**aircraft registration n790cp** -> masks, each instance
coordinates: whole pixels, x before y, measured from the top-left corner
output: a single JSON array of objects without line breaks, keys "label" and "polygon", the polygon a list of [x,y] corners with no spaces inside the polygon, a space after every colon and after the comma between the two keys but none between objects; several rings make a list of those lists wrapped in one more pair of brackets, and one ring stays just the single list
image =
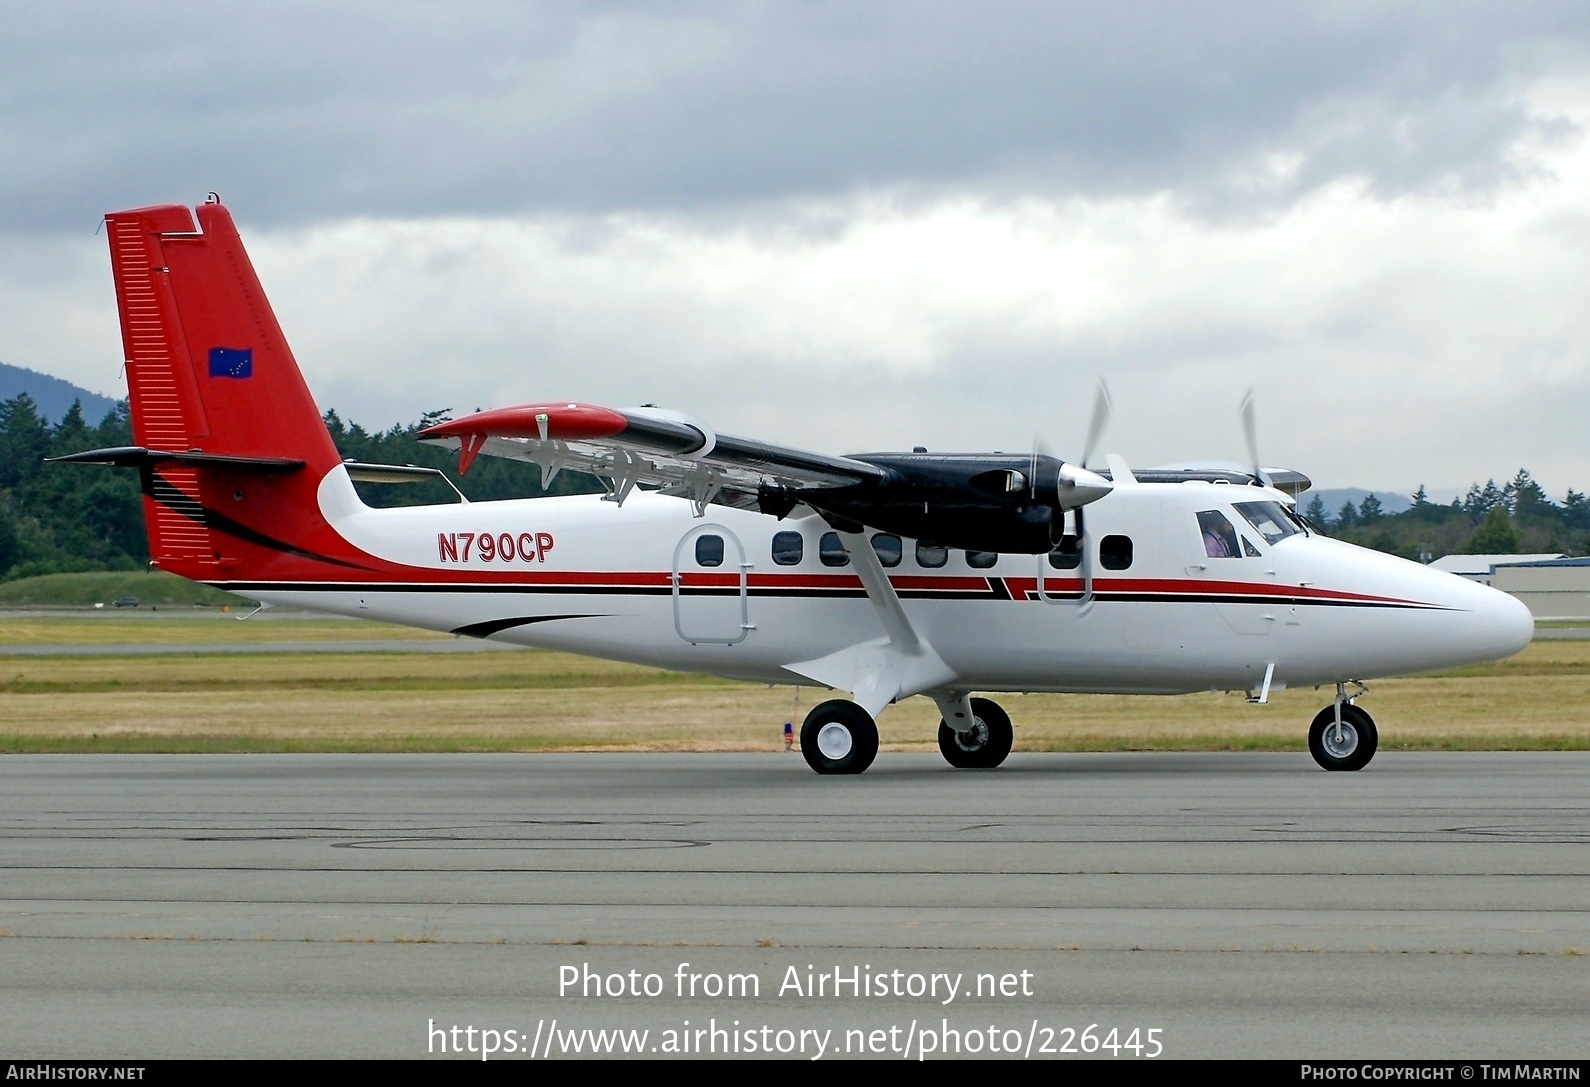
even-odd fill
[{"label": "aircraft registration n790cp", "polygon": [[[1182,693],[1209,689],[1246,692],[1257,702],[1286,685],[1334,685],[1336,695],[1309,726],[1309,749],[1325,769],[1358,770],[1374,756],[1377,729],[1355,699],[1362,680],[1503,658],[1529,643],[1532,619],[1521,603],[1486,586],[1314,534],[1294,513],[1294,494],[1309,484],[1298,472],[1191,467],[1134,472],[1117,456],[1098,472],[1046,455],[891,453],[832,456],[718,434],[702,422],[672,412],[553,402],[491,410],[431,426],[421,437],[457,446],[461,472],[481,453],[537,463],[545,483],[565,469],[604,479],[608,494],[378,509],[361,502],[353,482],[402,480],[434,469],[346,464],[335,448],[226,210],[214,196],[196,212],[178,204],[115,212],[106,216],[137,445],[60,458],[135,467],[140,471],[153,566],[257,600],[743,680],[823,686],[852,695],[816,705],[801,727],[801,752],[818,773],[860,773],[875,759],[878,714],[894,701],[921,693],[941,708],[940,749],[954,767],[994,768],[1012,749],[1012,722],[986,692]],[[1088,445],[1104,422],[1098,402]]]}]

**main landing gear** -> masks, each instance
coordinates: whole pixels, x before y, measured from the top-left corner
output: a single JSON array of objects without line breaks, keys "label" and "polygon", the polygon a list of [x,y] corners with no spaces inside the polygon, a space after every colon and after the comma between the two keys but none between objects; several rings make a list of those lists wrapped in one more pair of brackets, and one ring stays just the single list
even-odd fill
[{"label": "main landing gear", "polygon": [[953,767],[967,769],[991,769],[1000,765],[1010,753],[1013,743],[1013,728],[1009,717],[997,703],[985,698],[971,698],[972,726],[964,731],[957,731],[941,718],[938,731],[938,745],[943,756]]},{"label": "main landing gear", "polygon": [[[817,705],[805,718],[800,733],[800,751],[810,767],[819,774],[860,774],[872,764],[878,751],[878,731],[873,717],[859,703],[837,698]],[[1014,736],[1010,718],[998,704],[985,698],[969,698],[972,717],[971,727],[957,731],[941,718],[937,739],[943,756],[954,768],[989,769],[999,766],[1011,751]]]},{"label": "main landing gear", "polygon": [[1330,771],[1355,771],[1361,769],[1371,761],[1378,747],[1378,734],[1373,720],[1368,713],[1346,699],[1345,685],[1339,683],[1336,701],[1319,712],[1311,724],[1308,740],[1310,753],[1321,767]]},{"label": "main landing gear", "polygon": [[836,699],[821,703],[807,714],[800,732],[800,751],[810,767],[819,774],[858,774],[866,770],[875,759],[878,747],[878,733],[874,719],[863,707],[851,701]]}]

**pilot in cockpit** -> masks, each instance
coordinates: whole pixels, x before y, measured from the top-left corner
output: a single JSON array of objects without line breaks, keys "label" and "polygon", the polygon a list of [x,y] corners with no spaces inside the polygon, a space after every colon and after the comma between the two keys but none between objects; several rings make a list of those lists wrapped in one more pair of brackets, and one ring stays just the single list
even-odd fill
[{"label": "pilot in cockpit", "polygon": [[1207,557],[1214,558],[1240,557],[1241,553],[1235,532],[1229,520],[1219,511],[1211,510],[1198,512],[1197,516]]}]

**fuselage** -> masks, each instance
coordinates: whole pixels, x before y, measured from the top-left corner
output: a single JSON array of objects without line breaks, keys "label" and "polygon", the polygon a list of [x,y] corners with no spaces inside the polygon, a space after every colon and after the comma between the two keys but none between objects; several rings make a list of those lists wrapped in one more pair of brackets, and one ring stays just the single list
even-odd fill
[{"label": "fuselage", "polygon": [[[974,690],[1139,693],[1257,689],[1269,672],[1271,689],[1420,672],[1505,657],[1527,645],[1533,631],[1529,611],[1507,595],[1427,567],[1310,533],[1265,512],[1285,497],[1268,489],[1197,482],[1127,484],[1088,507],[1084,553],[1076,557],[968,553],[869,532],[912,625],[956,674],[956,686]],[[828,524],[816,516],[779,518],[717,505],[698,518],[688,500],[636,491],[622,504],[586,495],[381,510],[360,503],[344,470],[337,467],[318,488],[321,514],[345,541],[402,573],[385,580],[291,582],[217,580],[213,583],[267,603],[303,607],[661,667],[773,683],[810,683],[787,668],[885,634],[877,612]]]}]

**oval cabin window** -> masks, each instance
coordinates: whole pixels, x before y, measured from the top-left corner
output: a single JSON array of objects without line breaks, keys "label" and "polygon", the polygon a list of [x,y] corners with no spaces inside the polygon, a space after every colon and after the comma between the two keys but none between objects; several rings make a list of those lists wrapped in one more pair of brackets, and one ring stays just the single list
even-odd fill
[{"label": "oval cabin window", "polygon": [[882,566],[887,567],[895,567],[901,563],[903,555],[903,545],[901,537],[893,534],[879,533],[872,537],[872,546]]},{"label": "oval cabin window", "polygon": [[717,567],[723,564],[725,553],[725,543],[723,537],[711,533],[697,537],[695,544],[695,555],[697,564],[704,567]]},{"label": "oval cabin window", "polygon": [[1133,544],[1131,538],[1123,535],[1108,535],[1099,542],[1099,561],[1102,568],[1109,570],[1124,570],[1131,567],[1133,560]]},{"label": "oval cabin window", "polygon": [[785,566],[798,565],[803,557],[803,536],[797,531],[780,531],[772,537],[771,556],[775,564]]},{"label": "oval cabin window", "polygon": [[849,557],[840,538],[836,532],[827,532],[822,535],[819,544],[819,556],[823,565],[831,567],[842,567],[848,565],[850,561]]}]

